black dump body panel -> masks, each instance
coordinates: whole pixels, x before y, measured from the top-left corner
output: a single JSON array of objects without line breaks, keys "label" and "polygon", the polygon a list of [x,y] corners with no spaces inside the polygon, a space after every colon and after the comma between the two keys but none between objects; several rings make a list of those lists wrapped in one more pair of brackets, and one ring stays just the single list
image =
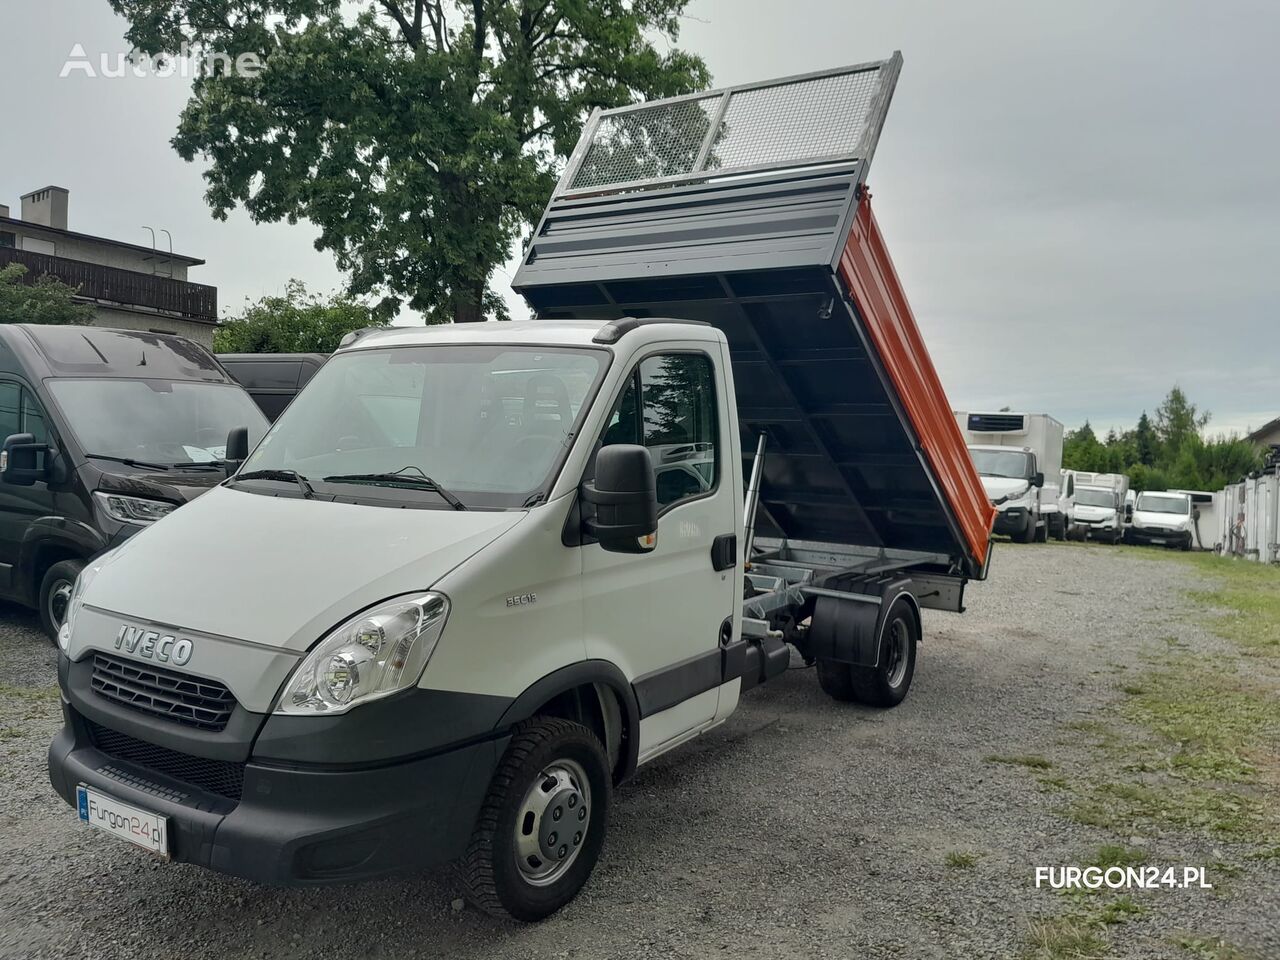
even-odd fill
[{"label": "black dump body panel", "polygon": [[[592,163],[606,122],[594,116],[535,234],[513,284],[542,318],[668,317],[709,322],[725,333],[731,351],[746,479],[760,434],[768,440],[757,527],[761,536],[928,552],[971,573],[976,567],[854,303],[849,299],[838,270],[862,197],[863,181],[900,61],[895,59],[852,71],[879,69],[882,83],[863,112],[867,129],[854,135],[849,155],[837,162],[802,163],[728,176],[697,175],[659,178],[640,187],[603,189]],[[618,167],[620,129],[637,160],[630,168],[652,169],[653,150],[669,161],[671,131],[657,121],[684,107],[684,101],[671,101],[671,107],[634,107],[638,119],[614,122],[606,160]],[[829,75],[783,81],[765,91],[802,89],[828,90]],[[707,133],[702,153],[721,139]],[[730,96],[757,96],[754,88]],[[787,92],[798,105],[808,100]],[[732,117],[733,105],[718,110]]]},{"label": "black dump body panel", "polygon": [[868,345],[862,322],[832,269],[846,238],[858,188],[853,170],[794,177],[761,185],[727,184],[687,187],[663,193],[604,197],[552,205],[514,284],[542,318],[671,317],[709,322],[724,332],[730,344],[746,477],[761,432],[768,436],[758,529],[762,536],[926,551],[953,557],[959,550],[956,532],[880,365]]}]

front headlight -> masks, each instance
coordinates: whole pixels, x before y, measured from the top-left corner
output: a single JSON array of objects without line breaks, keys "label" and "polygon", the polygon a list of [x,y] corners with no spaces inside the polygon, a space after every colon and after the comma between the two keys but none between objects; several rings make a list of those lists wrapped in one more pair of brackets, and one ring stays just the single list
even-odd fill
[{"label": "front headlight", "polygon": [[439,593],[425,593],[385,602],[352,618],[327,635],[308,654],[287,683],[276,706],[275,713],[309,715],[343,713],[354,706],[411,687],[418,682],[441,636],[449,609],[448,599]]},{"label": "front headlight", "polygon": [[112,518],[120,522],[139,524],[150,524],[177,509],[175,504],[165,501],[121,495],[104,491],[95,491],[93,496],[105,512]]},{"label": "front headlight", "polygon": [[84,567],[76,579],[69,597],[64,620],[58,632],[57,641],[60,650],[64,653],[68,652],[70,639],[74,628],[75,621],[83,604],[83,594],[100,569],[101,563],[106,554],[102,554],[92,563]]}]

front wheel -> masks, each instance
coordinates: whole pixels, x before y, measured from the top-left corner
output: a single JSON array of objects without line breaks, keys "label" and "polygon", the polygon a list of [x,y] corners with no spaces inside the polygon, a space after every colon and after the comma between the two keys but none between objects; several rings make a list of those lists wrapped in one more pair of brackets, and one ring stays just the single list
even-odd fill
[{"label": "front wheel", "polygon": [[536,717],[518,726],[493,778],[470,843],[459,867],[469,902],[491,915],[526,921],[542,920],[572,900],[589,878],[604,844],[612,784],[606,752],[593,732],[581,724],[557,718]]},{"label": "front wheel", "polygon": [[81,560],[64,560],[52,565],[45,574],[41,582],[38,599],[41,622],[46,635],[51,642],[56,643],[59,630],[66,616],[67,608],[75,582],[84,566]]}]

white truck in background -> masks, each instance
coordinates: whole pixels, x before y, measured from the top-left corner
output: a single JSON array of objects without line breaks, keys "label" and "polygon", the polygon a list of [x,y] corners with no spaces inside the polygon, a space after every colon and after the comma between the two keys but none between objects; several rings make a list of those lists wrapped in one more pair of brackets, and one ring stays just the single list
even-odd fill
[{"label": "white truck in background", "polygon": [[1063,541],[1066,537],[1067,519],[1060,488],[1064,431],[1062,423],[1045,414],[953,411],[963,434],[988,497],[998,511],[993,531],[1022,543],[1043,542],[1050,536]]},{"label": "white truck in background", "polygon": [[1128,477],[1123,474],[1107,474],[1078,471],[1063,472],[1070,473],[1074,488],[1067,511],[1069,519],[1068,536],[1084,540],[1091,537],[1117,544],[1123,539],[1125,528],[1125,504],[1129,489]]},{"label": "white truck in background", "polygon": [[1144,491],[1138,495],[1133,515],[1133,522],[1125,536],[1131,543],[1178,547],[1185,551],[1191,550],[1195,542],[1194,519],[1191,497],[1186,493],[1166,491]]}]

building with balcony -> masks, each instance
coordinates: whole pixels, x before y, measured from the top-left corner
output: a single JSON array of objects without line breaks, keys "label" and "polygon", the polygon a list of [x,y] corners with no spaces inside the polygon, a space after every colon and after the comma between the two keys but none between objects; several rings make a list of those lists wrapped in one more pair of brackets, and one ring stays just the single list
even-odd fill
[{"label": "building with balcony", "polygon": [[0,269],[14,262],[26,266],[28,283],[46,273],[78,289],[78,299],[94,307],[95,325],[183,335],[209,347],[217,321],[217,288],[187,281],[188,269],[205,264],[203,260],[149,247],[74,232],[68,229],[69,191],[53,185],[22,196],[20,217],[13,217],[9,208],[0,204]]}]

